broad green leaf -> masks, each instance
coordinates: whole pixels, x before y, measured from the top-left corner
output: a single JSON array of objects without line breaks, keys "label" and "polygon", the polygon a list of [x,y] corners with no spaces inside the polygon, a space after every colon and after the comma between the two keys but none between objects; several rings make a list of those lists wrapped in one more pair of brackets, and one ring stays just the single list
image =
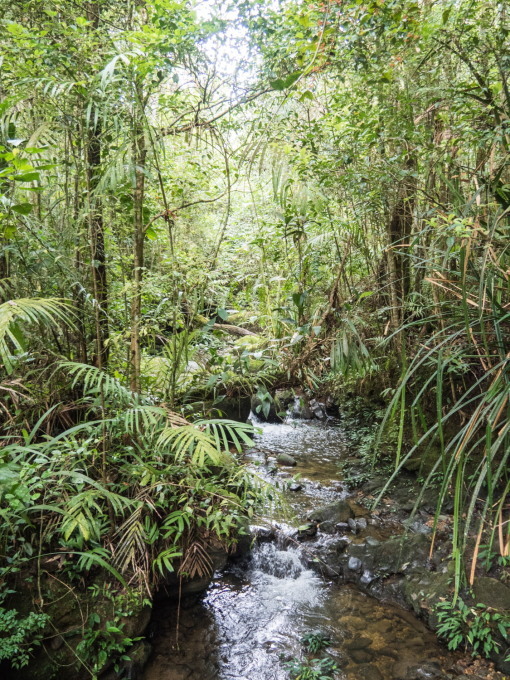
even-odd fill
[{"label": "broad green leaf", "polygon": [[19,204],[11,206],[11,209],[15,212],[22,215],[29,215],[33,208],[33,206],[31,203],[21,203],[23,204]]}]

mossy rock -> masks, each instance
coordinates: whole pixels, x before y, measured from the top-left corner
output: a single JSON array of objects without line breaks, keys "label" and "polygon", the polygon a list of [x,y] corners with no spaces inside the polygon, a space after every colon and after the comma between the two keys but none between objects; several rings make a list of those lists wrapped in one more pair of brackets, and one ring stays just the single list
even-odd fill
[{"label": "mossy rock", "polygon": [[251,351],[256,351],[264,348],[268,344],[268,340],[262,336],[256,335],[248,335],[237,338],[234,343],[237,347]]},{"label": "mossy rock", "polygon": [[241,326],[245,324],[252,324],[257,322],[258,317],[248,310],[239,310],[228,315],[227,319],[224,323]]},{"label": "mossy rock", "polygon": [[[76,650],[83,637],[83,633],[92,612],[100,617],[100,626],[116,618],[116,606],[110,597],[103,593],[95,594],[89,589],[85,590],[67,585],[47,572],[41,577],[40,586],[43,598],[42,611],[50,617],[50,622],[44,632],[45,644],[34,649],[29,665],[22,669],[2,671],[2,680],[78,680],[90,680],[90,674],[78,657]],[[134,638],[142,636],[149,623],[152,608],[136,596],[121,608],[128,606],[130,611],[129,616],[122,617],[116,625],[121,625],[124,636]],[[8,604],[19,611],[29,611],[33,609],[33,602],[37,595],[34,585],[26,584],[24,591],[16,594]],[[104,585],[104,581],[97,577],[96,584],[100,588]]]},{"label": "mossy rock", "polygon": [[473,593],[476,604],[480,603],[492,608],[510,612],[510,587],[498,580],[490,577],[480,577],[475,580],[473,587]]},{"label": "mossy rock", "polygon": [[345,523],[350,519],[354,518],[355,515],[350,503],[346,500],[341,500],[316,509],[308,515],[307,519],[318,523],[329,522],[336,524],[337,523]]},{"label": "mossy rock", "polygon": [[450,571],[440,572],[432,572],[425,567],[415,570],[404,582],[402,586],[405,601],[417,615],[422,616],[428,623],[433,628],[439,624],[434,609],[436,604],[442,599],[446,599],[450,596],[452,575]]}]

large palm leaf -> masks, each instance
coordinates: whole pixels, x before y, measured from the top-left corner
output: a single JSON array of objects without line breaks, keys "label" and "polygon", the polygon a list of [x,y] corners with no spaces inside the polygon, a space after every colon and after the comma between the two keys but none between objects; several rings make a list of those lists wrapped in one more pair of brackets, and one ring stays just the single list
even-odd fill
[{"label": "large palm leaf", "polygon": [[10,300],[0,305],[0,363],[5,369],[8,374],[12,373],[15,363],[15,354],[25,351],[25,338],[21,327],[22,323],[35,324],[40,324],[49,328],[54,328],[60,324],[72,324],[71,317],[71,309],[69,303],[64,300],[55,298],[51,299],[41,298],[23,298],[15,300]]}]

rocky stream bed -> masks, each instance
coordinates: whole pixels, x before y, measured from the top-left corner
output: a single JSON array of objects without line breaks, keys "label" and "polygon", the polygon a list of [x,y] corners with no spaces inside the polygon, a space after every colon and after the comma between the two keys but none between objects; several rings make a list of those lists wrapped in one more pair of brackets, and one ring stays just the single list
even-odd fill
[{"label": "rocky stream bed", "polygon": [[[424,496],[417,513],[412,513],[418,493],[414,477],[404,478],[373,512],[369,508],[382,479],[375,476],[354,492],[344,481],[345,469],[357,464],[341,426],[328,422],[291,420],[281,424],[258,423],[262,429],[253,448],[246,453],[246,461],[255,472],[269,482],[283,489],[284,506],[276,515],[270,511],[258,527],[252,527],[253,547],[217,572],[205,593],[183,596],[179,610],[174,599],[162,600],[156,605],[148,633],[153,650],[143,676],[144,680],[283,680],[288,678],[287,663],[302,654],[302,636],[316,630],[329,639],[328,653],[339,669],[336,677],[351,680],[409,680],[466,678],[505,678],[488,662],[475,661],[460,653],[449,652],[429,629],[436,624],[433,606],[441,598],[449,595],[451,577],[447,560],[450,519],[448,513],[440,517],[437,547],[431,559],[429,555],[432,522],[435,509],[434,491]],[[486,605],[510,609],[510,587],[485,576],[476,585]],[[503,659],[504,652],[494,660],[504,672],[510,672]]]}]

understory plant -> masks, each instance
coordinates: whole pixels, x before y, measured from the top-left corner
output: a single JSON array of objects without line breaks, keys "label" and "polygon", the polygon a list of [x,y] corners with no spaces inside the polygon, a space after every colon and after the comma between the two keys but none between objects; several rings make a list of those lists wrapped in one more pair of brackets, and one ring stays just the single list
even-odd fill
[{"label": "understory plant", "polygon": [[0,606],[0,663],[6,661],[15,669],[21,669],[27,665],[32,652],[41,642],[48,619],[47,614],[32,612],[25,616],[20,616],[16,610]]},{"label": "understory plant", "polygon": [[[448,649],[453,650],[463,648],[476,656],[480,655],[488,657],[492,654],[500,652],[503,646],[507,649],[510,641],[510,617],[483,604],[477,604],[469,607],[459,596],[455,601],[441,601],[436,606],[436,612],[439,623],[437,633],[448,641]],[[506,654],[506,661],[510,660],[510,653]]]},{"label": "understory plant", "polygon": [[287,669],[291,680],[332,680],[335,672],[339,669],[332,659],[316,659],[301,661],[295,659],[287,664]]},{"label": "understory plant", "polygon": [[[410,357],[406,357],[406,344],[400,339],[403,360],[401,378],[396,388],[381,427],[381,434],[390,423],[399,428],[392,480],[412,458],[423,461],[423,490],[440,479],[434,530],[446,499],[453,497],[453,559],[455,566],[455,589],[457,594],[464,583],[474,584],[481,544],[491,544],[505,560],[510,553],[510,524],[508,514],[510,443],[510,314],[508,307],[510,284],[506,271],[509,265],[507,242],[509,228],[505,219],[506,211],[495,214],[482,235],[471,219],[439,218],[414,237],[413,248],[420,248],[426,242],[428,256],[420,261],[425,285],[432,289],[432,303],[427,314],[403,324],[399,333],[408,337],[428,329],[428,339],[417,346]],[[468,540],[474,535],[474,550],[468,550]],[[470,565],[463,562],[465,554],[472,554]]]},{"label": "understory plant", "polygon": [[[134,590],[150,598],[155,589],[174,571],[179,578],[204,577],[212,572],[211,548],[232,551],[248,517],[252,517],[265,492],[263,483],[247,472],[236,457],[243,445],[251,445],[252,426],[221,419],[189,422],[166,408],[128,390],[117,379],[92,366],[65,361],[58,369],[68,373],[72,389],[82,394],[74,406],[83,421],[53,436],[41,435],[41,425],[49,415],[45,413],[29,432],[5,435],[0,452],[0,550],[11,557],[2,569],[2,578],[9,583],[34,571],[41,574],[55,559],[60,562],[60,577],[77,588],[84,577],[117,581],[117,589]],[[90,621],[89,631],[76,652],[87,657],[87,664],[98,672],[114,650],[118,657],[130,643],[114,619],[104,622]],[[45,619],[44,605],[40,613],[19,621],[20,645]],[[23,664],[27,657],[13,648],[18,637],[3,653]],[[4,612],[3,619],[18,622],[14,613]]]},{"label": "understory plant", "polygon": [[319,653],[329,646],[331,640],[330,636],[322,631],[310,631],[303,636],[300,641],[304,650],[304,658],[294,658],[287,662],[285,666],[288,672],[290,680],[332,680],[338,667],[334,660],[328,657],[320,658],[316,658]]}]

